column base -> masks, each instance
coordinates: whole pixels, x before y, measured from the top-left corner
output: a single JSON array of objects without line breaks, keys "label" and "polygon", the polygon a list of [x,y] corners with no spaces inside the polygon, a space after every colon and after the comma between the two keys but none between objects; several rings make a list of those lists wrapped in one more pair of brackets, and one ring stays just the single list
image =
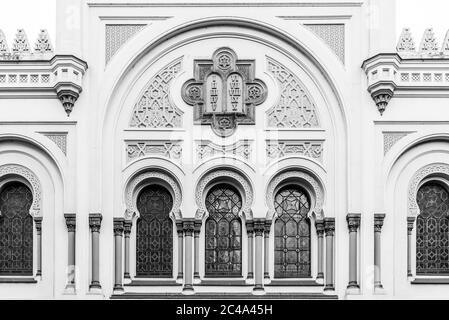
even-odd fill
[{"label": "column base", "polygon": [[352,286],[348,286],[346,290],[346,295],[360,295],[361,293],[360,288],[357,284],[357,286],[353,285]]},{"label": "column base", "polygon": [[335,293],[335,288],[333,284],[329,285],[330,284],[327,284],[324,289],[324,290],[323,294],[328,295],[334,295]]},{"label": "column base", "polygon": [[253,290],[253,295],[265,295],[266,293],[263,286],[261,285],[256,285]]},{"label": "column base", "polygon": [[324,277],[319,275],[318,276],[316,280],[317,284],[324,285]]},{"label": "column base", "polygon": [[200,284],[202,281],[200,277],[198,277],[200,276],[196,277],[193,279],[193,283],[196,284]]},{"label": "column base", "polygon": [[270,277],[269,273],[265,273],[264,275],[264,279],[270,279]]},{"label": "column base", "polygon": [[383,287],[381,284],[379,285],[375,285],[374,292],[375,295],[386,295],[387,293],[387,292]]},{"label": "column base", "polygon": [[89,294],[92,295],[103,295],[103,294],[101,286],[99,287],[92,287],[92,285],[89,289]]},{"label": "column base", "polygon": [[66,285],[66,286],[64,290],[64,295],[76,295],[76,289],[75,284],[70,284]]},{"label": "column base", "polygon": [[247,276],[247,279],[253,279],[254,277],[254,273],[253,272],[249,272]]},{"label": "column base", "polygon": [[183,292],[182,290],[183,295],[194,295],[195,293],[194,289],[192,285],[186,285],[185,287],[184,285]]},{"label": "column base", "polygon": [[120,295],[125,293],[125,291],[123,287],[124,286],[119,285],[115,285],[117,286],[114,286],[113,293],[115,295]]},{"label": "column base", "polygon": [[125,285],[132,283],[132,279],[130,278],[124,278],[123,282],[124,282]]}]

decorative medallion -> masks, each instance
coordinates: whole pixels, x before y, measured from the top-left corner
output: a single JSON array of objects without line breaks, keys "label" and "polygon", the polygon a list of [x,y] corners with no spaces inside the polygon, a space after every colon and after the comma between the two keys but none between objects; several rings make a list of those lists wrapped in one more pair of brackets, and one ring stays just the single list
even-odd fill
[{"label": "decorative medallion", "polygon": [[220,48],[213,55],[211,60],[194,60],[194,74],[195,78],[190,80],[183,85],[182,94],[183,98],[186,103],[195,107],[194,118],[196,124],[205,125],[211,125],[213,130],[218,136],[227,137],[235,133],[238,124],[247,125],[255,125],[255,106],[262,104],[266,100],[267,94],[267,87],[261,80],[255,79],[255,60],[238,60],[236,53],[232,49],[226,48]]}]

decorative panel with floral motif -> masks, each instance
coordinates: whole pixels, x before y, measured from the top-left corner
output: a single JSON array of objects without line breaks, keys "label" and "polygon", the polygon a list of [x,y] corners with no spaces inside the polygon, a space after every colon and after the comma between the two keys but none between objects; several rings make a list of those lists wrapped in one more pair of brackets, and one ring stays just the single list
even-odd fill
[{"label": "decorative panel with floral motif", "polygon": [[262,104],[265,100],[267,95],[266,85],[261,80],[255,79],[255,60],[238,60],[236,53],[232,49],[226,48],[220,48],[213,55],[211,60],[194,60],[194,74],[195,78],[190,80],[183,86],[182,93],[183,98],[186,103],[195,107],[194,116],[194,120],[196,124],[205,125],[211,125],[213,130],[218,136],[225,137],[231,136],[236,130],[238,124],[249,125],[255,125],[255,106]]}]

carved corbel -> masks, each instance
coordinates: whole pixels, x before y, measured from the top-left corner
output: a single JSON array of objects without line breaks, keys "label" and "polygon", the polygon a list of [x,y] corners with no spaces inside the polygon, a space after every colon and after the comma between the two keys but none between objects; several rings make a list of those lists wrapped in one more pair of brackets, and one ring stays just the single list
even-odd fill
[{"label": "carved corbel", "polygon": [[381,115],[383,115],[384,112],[394,94],[394,91],[390,89],[381,89],[371,93],[371,95]]},{"label": "carved corbel", "polygon": [[79,95],[79,93],[74,90],[67,89],[63,89],[61,90],[57,90],[57,94],[68,116],[70,116],[71,113],[75,104],[78,99]]}]

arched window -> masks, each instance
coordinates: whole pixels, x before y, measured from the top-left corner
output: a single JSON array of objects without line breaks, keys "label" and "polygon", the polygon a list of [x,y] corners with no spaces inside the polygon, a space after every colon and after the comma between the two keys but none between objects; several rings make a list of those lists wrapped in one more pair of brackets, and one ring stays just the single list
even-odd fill
[{"label": "arched window", "polygon": [[173,277],[173,223],[170,217],[170,213],[173,207],[173,200],[171,195],[165,188],[155,185],[146,187],[142,190],[137,199],[137,208],[140,214],[137,224],[136,276],[150,278]]},{"label": "arched window", "polygon": [[423,185],[419,190],[417,196],[417,202],[420,209],[420,214],[417,218],[416,251],[416,271],[417,275],[449,275],[449,195],[447,190],[438,182],[430,182]]},{"label": "arched window", "polygon": [[206,199],[206,207],[209,213],[209,217],[206,223],[205,270],[206,276],[213,277],[242,277],[242,224],[239,216],[242,206],[242,200],[237,190],[230,186],[226,185],[217,185],[209,193]]},{"label": "arched window", "polygon": [[290,186],[282,189],[278,192],[275,198],[275,208],[277,215],[277,219],[275,223],[275,278],[307,278],[311,276],[311,228],[308,216],[311,207],[309,198],[306,192],[300,188],[295,186]]},{"label": "arched window", "polygon": [[6,185],[2,190],[0,194],[0,210],[1,214],[0,221],[0,275],[11,276],[15,275],[22,276],[29,276],[33,275],[33,219],[29,212],[33,201],[33,195],[29,188],[20,182],[13,182]]}]

